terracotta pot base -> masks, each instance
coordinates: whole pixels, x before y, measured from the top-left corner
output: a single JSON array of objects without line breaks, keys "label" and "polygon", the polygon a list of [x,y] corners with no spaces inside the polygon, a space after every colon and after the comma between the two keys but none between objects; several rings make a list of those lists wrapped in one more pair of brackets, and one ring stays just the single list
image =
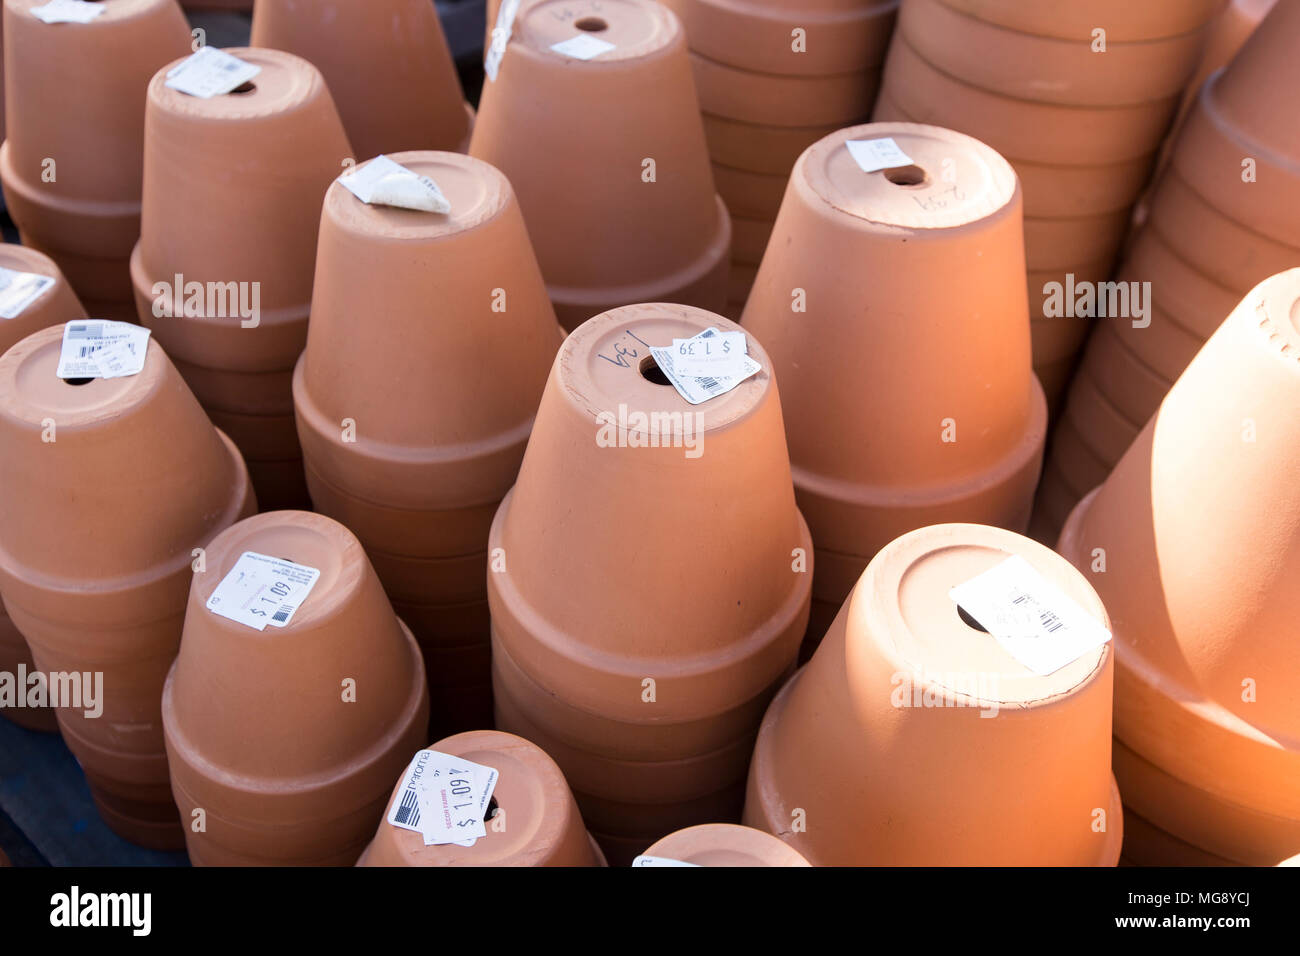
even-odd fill
[{"label": "terracotta pot base", "polygon": [[675,832],[659,840],[645,851],[645,855],[675,860],[700,866],[731,867],[806,867],[810,865],[802,856],[786,844],[765,832],[731,824],[706,824]]}]

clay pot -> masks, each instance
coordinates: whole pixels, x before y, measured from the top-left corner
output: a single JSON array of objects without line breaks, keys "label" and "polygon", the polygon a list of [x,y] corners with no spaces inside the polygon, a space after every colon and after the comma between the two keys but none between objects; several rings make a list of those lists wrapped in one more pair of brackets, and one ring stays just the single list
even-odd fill
[{"label": "clay pot", "polygon": [[1123,42],[1137,42],[1176,36],[1196,30],[1212,19],[1223,7],[1224,0],[1157,0],[1151,3],[1135,4],[1122,0],[1094,0],[1086,5],[1026,4],[1018,0],[942,0],[947,6],[1010,29],[1036,35],[1069,39],[1088,37],[1098,24],[1105,24],[1108,39]]},{"label": "clay pot", "polygon": [[370,0],[366,4],[303,5],[292,0],[262,0],[253,17],[251,46],[281,49],[311,61],[321,71],[333,95],[358,160],[411,149],[467,150],[473,111],[466,102],[436,10],[427,0]]},{"label": "clay pot", "polygon": [[[322,76],[309,62],[282,51],[250,48],[227,51],[262,68],[246,89],[201,100],[165,86],[167,68],[156,74],[148,89],[143,229],[130,264],[140,319],[178,360],[206,408],[218,415],[244,415],[232,436],[246,456],[264,509],[307,506],[306,486],[291,418],[290,373],[306,342],[321,202],[352,151]],[[187,297],[195,290],[205,293],[190,315]]]},{"label": "clay pot", "polygon": [[[469,848],[453,844],[425,846],[421,834],[387,824],[387,809],[375,837],[360,859],[358,866],[605,866],[603,854],[585,829],[578,807],[558,765],[538,747],[516,735],[495,731],[472,731],[453,736],[429,745],[431,750],[460,757],[496,769],[500,774],[493,792],[494,816],[488,819],[488,833]],[[402,782],[400,776],[388,806],[398,797]]]},{"label": "clay pot", "polygon": [[701,866],[726,867],[807,867],[811,865],[798,852],[776,838],[759,830],[732,824],[704,824],[675,832],[659,840],[646,850],[645,855]]},{"label": "clay pot", "polygon": [[1290,583],[1300,571],[1300,514],[1289,479],[1299,435],[1293,410],[1300,397],[1300,329],[1300,268],[1269,278],[1249,293],[1194,359],[1107,480],[1076,507],[1061,535],[1058,550],[1088,574],[1112,613],[1116,641],[1116,736],[1130,753],[1115,768],[1141,815],[1161,829],[1210,853],[1248,863],[1272,863],[1300,852],[1300,754],[1294,742],[1300,734],[1300,711],[1293,696],[1268,693],[1270,675],[1287,671],[1298,592]]},{"label": "clay pot", "polygon": [[974,525],[949,524],[919,529],[893,542],[875,557],[844,605],[811,661],[780,691],[764,719],[751,765],[744,823],[777,835],[814,865],[1114,865],[1119,855],[1123,827],[1119,795],[1110,771],[1112,652],[1105,643],[1047,676],[1039,676],[1011,655],[992,636],[968,624],[947,592],[1016,554],[1103,625],[1107,612],[1085,578],[1047,548],[1009,531]]},{"label": "clay pot", "polygon": [[151,76],[162,64],[189,51],[191,39],[185,18],[175,0],[117,0],[89,23],[45,24],[29,12],[46,0],[4,0],[7,140],[0,148],[0,176],[8,209],[26,244],[53,257],[91,313],[99,317],[135,321],[126,262],[140,231],[143,94]]},{"label": "clay pot", "polygon": [[235,447],[211,425],[156,341],[149,342],[144,370],[137,375],[75,384],[55,376],[64,329],[55,326],[29,336],[0,358],[0,538],[0,586],[11,619],[27,640],[41,671],[102,673],[102,715],[87,717],[85,708],[62,707],[57,714],[62,735],[85,771],[101,815],[124,838],[152,847],[179,847],[182,835],[168,786],[159,704],[162,683],[177,649],[194,554],[223,529],[256,509],[246,470]]},{"label": "clay pot", "polygon": [[[208,548],[206,571],[193,577],[180,651],[163,690],[162,707],[173,792],[186,822],[201,808],[207,829],[186,828],[187,848],[194,865],[352,865],[370,840],[392,783],[423,740],[428,718],[428,700],[420,651],[409,631],[395,615],[358,541],[348,530],[328,517],[300,512],[278,512],[254,516],[219,535]],[[259,630],[208,610],[207,601],[244,552],[274,556],[321,571],[311,591],[283,627]]]},{"label": "clay pot", "polygon": [[[731,222],[714,190],[683,31],[674,13],[649,0],[542,0],[522,6],[496,82],[489,82],[483,93],[470,153],[504,171],[516,191],[558,318],[566,330],[607,309],[638,302],[674,301],[716,310],[724,306]],[[616,46],[590,60],[573,59],[551,49],[552,45],[584,34]],[[563,104],[563,108],[538,110],[537,102]],[[652,101],[643,95],[648,88],[656,91]]]},{"label": "clay pot", "polygon": [[[796,494],[819,551],[813,597],[838,607],[876,550],[910,529],[949,520],[969,520],[1022,529],[1027,522],[1047,424],[1042,391],[1032,375],[1019,189],[1014,172],[992,149],[960,133],[912,124],[864,125],[836,132],[808,149],[797,164],[742,320],[744,327],[767,345],[781,381]],[[845,141],[892,137],[915,166],[865,174],[851,156]],[[839,567],[823,573],[823,553]]]},{"label": "clay pot", "polygon": [[[491,723],[491,709],[486,590],[488,532],[496,507],[514,482],[551,363],[562,339],[512,188],[500,171],[479,160],[450,153],[411,152],[391,158],[437,183],[452,206],[447,215],[367,205],[337,182],[327,194],[322,221],[311,331],[294,379],[295,405],[311,494],[317,509],[346,524],[364,544],[385,587],[425,652],[436,735]],[[482,697],[469,711],[448,712],[447,693],[474,688]]]},{"label": "clay pot", "polygon": [[686,305],[651,304],[615,310],[588,321],[567,339],[551,372],[516,485],[502,503],[492,527],[488,549],[503,559],[487,576],[493,635],[493,672],[498,726],[532,740],[555,759],[570,782],[588,825],[614,864],[626,864],[659,834],[706,821],[737,819],[754,731],[770,697],[790,670],[808,617],[810,540],[792,494],[780,407],[770,358],[753,336],[747,336],[748,354],[763,369],[722,396],[691,406],[663,379],[648,350],[713,327],[736,332],[734,323]]}]

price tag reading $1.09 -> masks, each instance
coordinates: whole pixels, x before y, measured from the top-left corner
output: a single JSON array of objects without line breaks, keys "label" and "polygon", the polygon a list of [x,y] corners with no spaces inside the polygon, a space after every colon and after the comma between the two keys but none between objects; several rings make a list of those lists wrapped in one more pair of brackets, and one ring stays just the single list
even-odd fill
[{"label": "price tag reading $1.09", "polygon": [[310,593],[320,575],[320,570],[250,551],[243,553],[209,598],[205,606],[213,613],[261,631],[268,626],[285,627]]},{"label": "price tag reading $1.09", "polygon": [[386,819],[391,825],[421,833],[425,846],[452,844],[469,846],[486,835],[485,817],[498,776],[495,769],[452,755],[426,749],[418,752],[408,767],[397,798],[392,805]]}]

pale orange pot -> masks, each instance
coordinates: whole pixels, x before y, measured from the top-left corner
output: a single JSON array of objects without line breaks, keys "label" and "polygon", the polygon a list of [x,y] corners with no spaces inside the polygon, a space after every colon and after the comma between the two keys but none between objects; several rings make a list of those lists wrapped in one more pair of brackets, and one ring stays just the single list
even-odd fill
[{"label": "pale orange pot", "polygon": [[675,832],[654,843],[645,851],[645,855],[688,863],[698,866],[725,867],[807,867],[811,865],[797,851],[771,835],[751,828],[729,824],[704,824]]},{"label": "pale orange pot", "polygon": [[1027,4],[1019,0],[942,0],[947,6],[1008,28],[1035,35],[1071,39],[1090,36],[1092,30],[1100,24],[1105,24],[1108,38],[1115,41],[1130,42],[1152,40],[1180,35],[1201,28],[1223,9],[1226,0],[1156,0],[1146,3],[1136,4],[1123,0],[1092,0],[1086,5],[1064,4]]}]

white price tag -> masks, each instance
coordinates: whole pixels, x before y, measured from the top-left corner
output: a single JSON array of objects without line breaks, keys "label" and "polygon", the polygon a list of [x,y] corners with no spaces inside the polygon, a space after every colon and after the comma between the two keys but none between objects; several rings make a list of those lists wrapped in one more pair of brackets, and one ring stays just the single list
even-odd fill
[{"label": "white price tag", "polygon": [[144,368],[150,331],[146,328],[128,323],[105,320],[81,320],[66,323],[56,375],[64,379],[93,378],[111,378],[138,374]]},{"label": "white price tag", "polygon": [[42,6],[30,8],[30,12],[45,23],[88,23],[106,11],[104,3],[85,2],[85,0],[51,0]]},{"label": "white price tag", "polygon": [[513,30],[513,25],[519,9],[521,0],[504,0],[498,11],[496,23],[491,32],[491,37],[484,61],[484,70],[489,81],[495,82],[503,58]]},{"label": "white price tag", "polygon": [[204,46],[179,65],[168,71],[165,86],[194,97],[209,98],[228,93],[247,82],[261,72],[261,67],[244,61],[214,47]]},{"label": "white price tag", "polygon": [[37,299],[55,284],[55,279],[48,276],[11,270],[0,267],[0,319],[14,319]]},{"label": "white price tag", "polygon": [[[762,367],[747,355],[743,356],[740,374],[726,377],[709,376],[697,377],[680,373],[676,367],[676,348],[652,347],[650,351],[658,366],[680,395],[691,404],[697,405],[726,393],[738,386],[741,382],[760,371]],[[717,328],[709,328],[689,340],[674,340],[695,343],[722,335]]]},{"label": "white price tag", "polygon": [[886,169],[913,165],[913,160],[906,155],[892,138],[887,137],[873,140],[846,140],[846,145],[855,161],[864,172],[874,172]]},{"label": "white price tag", "polygon": [[1097,647],[1111,640],[1111,633],[1071,598],[1035,570],[1020,556],[1014,555],[983,573],[951,589],[948,596],[988,631],[1009,654],[1037,675],[1046,676],[1073,662]]},{"label": "white price tag", "polygon": [[286,627],[309,595],[320,575],[317,569],[250,551],[243,553],[208,599],[206,606],[213,613],[261,631],[268,626]]},{"label": "white price tag", "polygon": [[390,809],[387,820],[391,825],[420,833],[426,846],[452,844],[470,847],[487,833],[485,818],[498,775],[495,769],[454,756],[427,749],[418,752],[408,766],[397,798]]},{"label": "white price tag", "polygon": [[362,202],[444,214],[450,212],[450,204],[435,182],[429,177],[420,175],[402,166],[384,155],[380,155],[361,167],[339,178],[339,182]]},{"label": "white price tag", "polygon": [[669,858],[641,855],[635,858],[632,864],[633,867],[697,867],[700,865]]},{"label": "white price tag", "polygon": [[680,375],[694,377],[735,377],[743,374],[745,369],[744,360],[747,353],[747,338],[744,332],[720,332],[712,336],[673,340],[673,361],[675,371]]},{"label": "white price tag", "polygon": [[581,33],[568,39],[551,45],[550,49],[565,56],[586,61],[616,48],[615,44],[600,39],[588,33]]}]

